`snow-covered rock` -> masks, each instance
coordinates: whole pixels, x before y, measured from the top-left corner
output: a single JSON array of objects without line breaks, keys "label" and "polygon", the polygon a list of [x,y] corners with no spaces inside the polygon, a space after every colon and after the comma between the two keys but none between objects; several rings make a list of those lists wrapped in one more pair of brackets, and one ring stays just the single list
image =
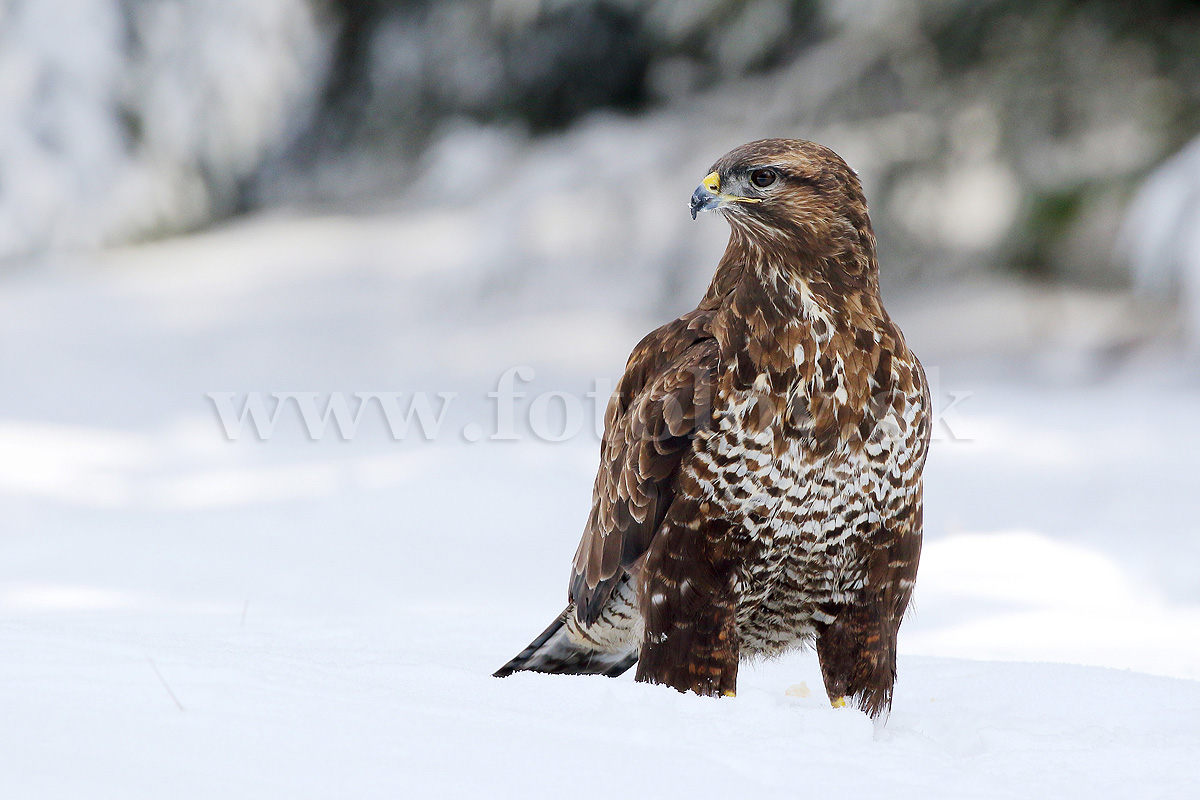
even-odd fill
[{"label": "snow-covered rock", "polygon": [[266,156],[279,150],[306,121],[323,80],[328,38],[307,0],[128,2],[121,0],[11,0],[0,7],[0,259],[156,235],[204,223],[236,206],[241,183],[254,174]]},{"label": "snow-covered rock", "polygon": [[1128,209],[1121,237],[1122,250],[1131,265],[1136,287],[1145,294],[1157,298],[1180,299],[1185,310],[1190,336],[1194,345],[1200,346],[1200,138],[1197,138],[1160,166],[1145,180]]}]

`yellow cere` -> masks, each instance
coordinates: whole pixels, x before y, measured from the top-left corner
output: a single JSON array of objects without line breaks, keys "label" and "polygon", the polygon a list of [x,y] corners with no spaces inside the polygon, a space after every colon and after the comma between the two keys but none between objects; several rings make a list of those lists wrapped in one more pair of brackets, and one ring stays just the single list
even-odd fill
[{"label": "yellow cere", "polygon": [[734,195],[724,194],[720,192],[720,178],[718,172],[714,171],[706,176],[702,182],[703,187],[725,202],[756,203],[761,202],[761,199],[744,197]]}]

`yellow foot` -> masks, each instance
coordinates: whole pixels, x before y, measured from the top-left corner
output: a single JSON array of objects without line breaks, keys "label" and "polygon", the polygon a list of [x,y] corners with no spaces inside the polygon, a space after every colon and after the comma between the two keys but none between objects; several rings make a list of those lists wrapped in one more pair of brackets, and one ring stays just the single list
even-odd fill
[{"label": "yellow foot", "polygon": [[728,697],[734,697],[736,696],[736,692],[732,690],[727,690],[723,692],[723,696]]},{"label": "yellow foot", "polygon": [[846,707],[847,701],[845,696],[839,696],[831,699],[831,703],[832,707],[837,708],[841,708]]}]

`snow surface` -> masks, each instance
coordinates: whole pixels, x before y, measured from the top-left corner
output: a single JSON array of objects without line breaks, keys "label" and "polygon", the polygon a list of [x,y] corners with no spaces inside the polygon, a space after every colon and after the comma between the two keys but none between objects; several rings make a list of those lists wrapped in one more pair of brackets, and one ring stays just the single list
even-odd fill
[{"label": "snow surface", "polygon": [[[927,537],[914,611],[903,627],[894,714],[879,730],[857,710],[829,708],[811,653],[743,667],[736,699],[702,699],[631,681],[520,674],[502,681],[489,677],[561,610],[570,562],[589,500],[598,443],[588,431],[566,442],[466,440],[467,425],[493,431],[495,410],[487,394],[507,367],[534,366],[521,414],[539,391],[562,390],[582,399],[597,379],[615,377],[632,345],[654,320],[608,313],[604,303],[568,306],[476,302],[467,255],[411,251],[413,216],[389,218],[270,218],[199,236],[3,277],[0,297],[0,601],[0,797],[607,797],[618,791],[799,796],[1193,798],[1200,780],[1200,594],[1195,490],[1200,394],[1192,381],[1143,364],[1080,384],[951,358],[956,343],[930,320],[952,316],[938,301],[893,304],[948,404],[951,392],[974,392],[941,423],[927,470]],[[458,391],[439,438],[392,442],[381,418],[369,417],[353,440],[307,438],[297,413],[286,414],[271,441],[225,440],[208,391]],[[1045,340],[1070,340],[1051,325]]]}]

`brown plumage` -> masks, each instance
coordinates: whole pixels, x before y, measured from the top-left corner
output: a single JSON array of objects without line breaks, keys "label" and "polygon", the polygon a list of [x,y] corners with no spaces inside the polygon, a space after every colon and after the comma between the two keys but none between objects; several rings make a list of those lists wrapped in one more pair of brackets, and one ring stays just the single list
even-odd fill
[{"label": "brown plumage", "polygon": [[889,709],[895,675],[897,631],[911,595],[921,544],[921,476],[929,437],[928,399],[923,370],[880,303],[876,247],[858,177],[834,152],[809,141],[771,139],[743,145],[721,158],[692,198],[692,211],[719,209],[731,224],[731,237],[708,291],[695,310],[649,334],[635,349],[608,407],[591,512],[575,558],[567,610],[497,676],[520,670],[617,675],[637,662],[637,679],[708,695],[734,693],[739,660],[815,643],[827,691],[837,705],[847,699],[875,717]]}]

